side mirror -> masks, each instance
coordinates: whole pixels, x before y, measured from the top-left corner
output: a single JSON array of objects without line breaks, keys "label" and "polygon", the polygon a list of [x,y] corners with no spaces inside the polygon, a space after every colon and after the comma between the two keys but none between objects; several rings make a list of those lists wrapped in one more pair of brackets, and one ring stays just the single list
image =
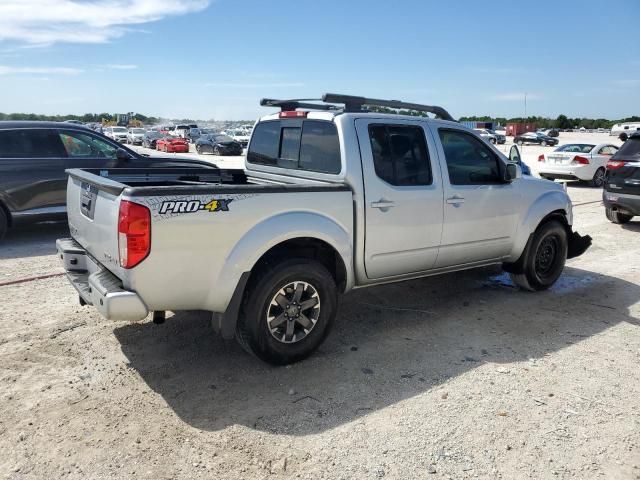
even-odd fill
[{"label": "side mirror", "polygon": [[514,163],[519,164],[522,162],[519,150],[517,146],[513,145],[510,150],[509,155],[509,160]]},{"label": "side mirror", "polygon": [[506,163],[505,176],[504,181],[510,182],[514,180],[522,177],[522,171],[517,163]]},{"label": "side mirror", "polygon": [[116,157],[118,160],[125,161],[131,160],[131,155],[125,150],[121,148],[119,148],[116,152]]}]

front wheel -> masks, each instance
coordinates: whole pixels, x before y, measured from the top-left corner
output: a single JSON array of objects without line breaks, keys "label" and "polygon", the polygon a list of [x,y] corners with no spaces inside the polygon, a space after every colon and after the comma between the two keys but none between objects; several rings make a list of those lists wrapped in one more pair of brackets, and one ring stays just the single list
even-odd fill
[{"label": "front wheel", "polygon": [[544,148],[545,147],[547,146],[547,142],[546,141],[542,141],[541,144]]},{"label": "front wheel", "polygon": [[490,142],[491,144],[495,145],[496,143],[496,139],[492,138],[491,137]]},{"label": "front wheel", "polygon": [[605,168],[601,167],[596,170],[596,171],[592,179],[590,180],[589,184],[592,188],[593,187],[601,188],[604,184],[605,172]]},{"label": "front wheel", "polygon": [[523,146],[524,142],[521,140],[519,140],[516,142],[518,144],[516,145]]},{"label": "front wheel", "polygon": [[568,246],[567,232],[562,224],[557,221],[553,220],[545,223],[538,227],[532,239],[531,243],[525,251],[525,256],[522,273],[510,273],[512,281],[523,290],[535,291],[546,290],[554,284],[562,273],[567,256]]},{"label": "front wheel", "polygon": [[276,365],[289,364],[304,359],[314,352],[327,336],[333,323],[337,307],[337,289],[334,279],[322,264],[314,260],[303,258],[294,258],[271,267],[258,270],[248,285],[238,321],[236,336],[240,344],[249,352],[266,362]]},{"label": "front wheel", "polygon": [[607,219],[613,223],[618,224],[624,224],[629,222],[633,217],[632,215],[624,214],[618,211],[614,210],[610,207],[606,207],[605,211]]}]

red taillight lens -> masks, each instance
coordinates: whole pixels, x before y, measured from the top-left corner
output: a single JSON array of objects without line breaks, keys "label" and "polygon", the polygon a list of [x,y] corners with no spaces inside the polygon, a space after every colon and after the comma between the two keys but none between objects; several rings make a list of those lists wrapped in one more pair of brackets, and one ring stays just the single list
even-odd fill
[{"label": "red taillight lens", "polygon": [[281,111],[279,115],[279,118],[306,118],[308,112],[304,111]]},{"label": "red taillight lens", "polygon": [[150,249],[151,231],[150,212],[148,207],[124,200],[120,204],[118,226],[118,238],[120,265],[125,268],[133,268],[141,262],[148,256]]},{"label": "red taillight lens", "polygon": [[545,157],[544,154],[540,154],[542,155],[539,155],[538,160],[539,162],[543,162],[545,161]]},{"label": "red taillight lens", "polygon": [[587,165],[589,164],[589,162],[588,158],[580,156],[575,156],[572,163],[576,164]]},{"label": "red taillight lens", "polygon": [[606,165],[607,169],[611,170],[615,170],[624,167],[626,163],[625,161],[611,160],[609,160]]}]

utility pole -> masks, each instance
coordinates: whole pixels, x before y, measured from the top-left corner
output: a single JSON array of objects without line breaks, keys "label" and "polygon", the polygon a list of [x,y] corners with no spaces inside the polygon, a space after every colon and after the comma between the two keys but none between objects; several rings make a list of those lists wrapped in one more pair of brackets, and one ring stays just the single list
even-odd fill
[{"label": "utility pole", "polygon": [[524,114],[525,124],[527,120],[527,93],[525,93],[524,96]]}]

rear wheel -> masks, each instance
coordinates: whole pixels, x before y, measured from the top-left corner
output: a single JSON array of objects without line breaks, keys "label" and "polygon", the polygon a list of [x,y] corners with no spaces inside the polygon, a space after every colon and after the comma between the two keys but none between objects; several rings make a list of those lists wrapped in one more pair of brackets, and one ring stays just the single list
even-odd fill
[{"label": "rear wheel", "polygon": [[541,143],[542,146],[547,146],[547,142],[543,140]]},{"label": "rear wheel", "polygon": [[496,140],[495,138],[491,138],[490,141],[490,143],[494,145],[496,144]]},{"label": "rear wheel", "polygon": [[215,155],[219,155],[218,156],[220,155],[220,151],[218,146],[214,146],[216,147],[213,147],[213,151],[211,152]]},{"label": "rear wheel", "polygon": [[523,146],[524,142],[521,140],[519,140],[516,142],[518,144],[516,145]]},{"label": "rear wheel", "polygon": [[249,352],[266,362],[277,365],[289,364],[306,358],[323,342],[329,332],[335,317],[337,305],[337,289],[334,279],[323,265],[314,260],[303,258],[294,258],[271,268],[264,268],[258,271],[248,287],[241,308],[236,335],[240,344]]},{"label": "rear wheel", "polygon": [[589,182],[589,185],[593,187],[601,188],[602,187],[604,183],[605,174],[605,170],[602,166],[596,170],[596,171],[593,177]]},{"label": "rear wheel", "polygon": [[0,205],[0,240],[2,240],[6,233],[8,229],[8,219],[6,214],[2,207]]},{"label": "rear wheel", "polygon": [[607,219],[613,223],[618,224],[624,224],[629,222],[633,217],[632,215],[624,214],[618,211],[614,210],[610,207],[606,207],[605,211]]},{"label": "rear wheel", "polygon": [[523,266],[523,272],[518,274],[510,273],[512,281],[523,290],[538,291],[547,289],[555,283],[561,274],[567,257],[568,245],[567,234],[564,226],[557,221],[553,220],[540,225],[533,236],[531,243],[526,251]]}]

